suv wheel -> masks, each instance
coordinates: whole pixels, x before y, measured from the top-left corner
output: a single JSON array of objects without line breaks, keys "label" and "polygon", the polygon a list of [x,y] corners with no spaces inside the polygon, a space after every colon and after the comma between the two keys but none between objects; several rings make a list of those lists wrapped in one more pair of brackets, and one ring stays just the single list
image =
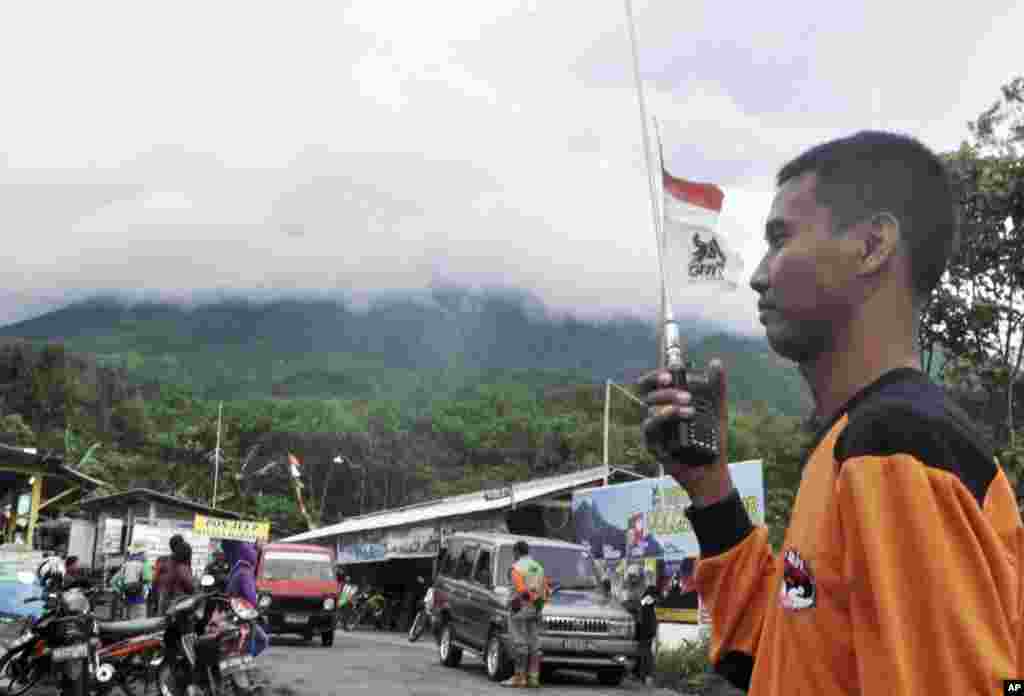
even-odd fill
[{"label": "suv wheel", "polygon": [[454,638],[450,624],[446,623],[443,627],[439,644],[439,656],[441,664],[448,667],[458,667],[463,656],[462,649],[454,645]]},{"label": "suv wheel", "polygon": [[504,650],[499,636],[496,632],[492,632],[487,644],[485,655],[485,665],[488,678],[492,681],[498,682],[503,681],[511,676],[514,667]]},{"label": "suv wheel", "polygon": [[602,685],[609,686],[617,686],[621,684],[625,676],[625,670],[620,668],[601,669],[597,674],[598,680]]}]

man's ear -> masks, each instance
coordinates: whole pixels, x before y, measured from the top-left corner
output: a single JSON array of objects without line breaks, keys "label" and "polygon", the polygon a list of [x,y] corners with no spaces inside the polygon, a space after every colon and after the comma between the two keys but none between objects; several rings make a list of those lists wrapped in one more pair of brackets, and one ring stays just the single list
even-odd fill
[{"label": "man's ear", "polygon": [[860,253],[858,275],[872,275],[877,273],[885,267],[897,254],[901,238],[900,223],[894,215],[888,212],[880,212],[863,222],[854,233],[859,243]]}]

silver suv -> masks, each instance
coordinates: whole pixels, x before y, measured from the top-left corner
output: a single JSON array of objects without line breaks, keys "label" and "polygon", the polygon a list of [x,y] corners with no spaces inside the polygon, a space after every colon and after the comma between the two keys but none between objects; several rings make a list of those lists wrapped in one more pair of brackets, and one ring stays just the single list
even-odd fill
[{"label": "silver suv", "polygon": [[509,603],[514,594],[510,573],[513,562],[512,548],[516,541],[525,540],[529,544],[531,556],[542,564],[553,587],[553,595],[541,614],[541,644],[544,672],[565,668],[595,672],[602,685],[618,685],[636,662],[635,620],[612,595],[587,547],[555,540],[490,533],[459,533],[448,537],[442,550],[435,584],[433,613],[440,619],[438,646],[441,664],[457,668],[465,652],[483,658],[489,678],[495,682],[507,678],[513,671],[511,640],[508,631]]}]

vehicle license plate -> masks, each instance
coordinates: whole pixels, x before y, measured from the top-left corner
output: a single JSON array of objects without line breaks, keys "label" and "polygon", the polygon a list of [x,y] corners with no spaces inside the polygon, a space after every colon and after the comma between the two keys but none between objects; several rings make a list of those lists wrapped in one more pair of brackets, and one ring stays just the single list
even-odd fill
[{"label": "vehicle license plate", "polygon": [[285,614],[284,618],[286,623],[291,624],[303,624],[307,623],[307,619],[306,615],[300,614]]},{"label": "vehicle license plate", "polygon": [[62,647],[54,648],[52,652],[52,661],[57,662],[85,658],[88,656],[88,643],[80,643],[74,645]]},{"label": "vehicle license plate", "polygon": [[591,641],[576,639],[565,639],[563,642],[563,649],[568,651],[579,652],[586,652],[592,650],[592,645]]}]

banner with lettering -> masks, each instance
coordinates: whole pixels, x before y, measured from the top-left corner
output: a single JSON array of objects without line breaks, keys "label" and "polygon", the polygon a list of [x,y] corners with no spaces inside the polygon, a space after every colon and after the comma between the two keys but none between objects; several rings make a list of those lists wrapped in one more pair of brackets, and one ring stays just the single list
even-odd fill
[{"label": "banner with lettering", "polygon": [[[572,505],[577,542],[589,546],[595,558],[607,561],[654,559],[677,561],[699,555],[698,541],[683,510],[690,504],[688,496],[673,478],[667,476],[660,478],[651,478],[574,492]],[[761,459],[730,464],[733,480],[755,524],[763,524],[764,508],[763,470]]]},{"label": "banner with lettering", "polygon": [[266,521],[260,522],[217,518],[196,514],[194,520],[193,530],[195,534],[214,539],[230,540],[254,543],[269,541],[270,523]]}]

